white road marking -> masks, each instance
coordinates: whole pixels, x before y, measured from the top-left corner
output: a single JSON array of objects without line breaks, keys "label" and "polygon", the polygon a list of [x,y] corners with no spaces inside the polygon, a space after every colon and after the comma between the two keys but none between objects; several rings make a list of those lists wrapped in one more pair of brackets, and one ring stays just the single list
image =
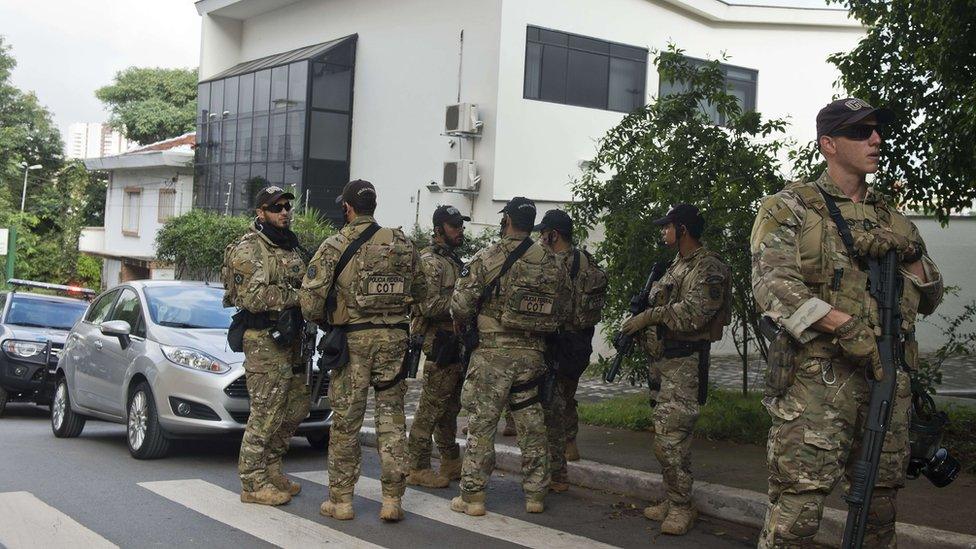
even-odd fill
[{"label": "white road marking", "polygon": [[[406,512],[487,536],[532,548],[606,548],[615,547],[585,537],[557,530],[522,520],[490,512],[482,517],[474,517],[452,511],[450,507],[450,500],[417,490],[407,488],[403,498],[403,507]],[[381,482],[377,479],[361,476],[355,488],[355,495],[375,501],[382,501]],[[291,475],[319,484],[328,485],[328,473],[324,471],[308,471]],[[458,493],[450,491],[444,492],[453,498]]]},{"label": "white road marking", "polygon": [[119,547],[79,523],[67,515],[47,504],[30,493],[21,491],[0,493],[0,545],[10,549],[60,547],[80,547],[100,549],[117,548]]},{"label": "white road marking", "polygon": [[238,494],[199,479],[138,483],[144,488],[206,516],[275,545],[285,548],[296,548],[319,547],[329,545],[346,548],[377,548],[381,547],[314,521],[300,517],[270,506],[241,503]]}]

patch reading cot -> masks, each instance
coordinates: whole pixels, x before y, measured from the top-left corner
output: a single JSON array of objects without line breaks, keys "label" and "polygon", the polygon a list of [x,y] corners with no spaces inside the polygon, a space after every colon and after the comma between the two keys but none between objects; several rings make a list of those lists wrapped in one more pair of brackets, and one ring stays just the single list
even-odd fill
[{"label": "patch reading cot", "polygon": [[551,314],[553,309],[554,299],[549,297],[529,294],[526,294],[521,297],[519,304],[519,311],[535,314]]},{"label": "patch reading cot", "polygon": [[400,294],[404,293],[405,277],[396,275],[386,275],[382,276],[372,276],[367,279],[367,295],[379,295]]}]

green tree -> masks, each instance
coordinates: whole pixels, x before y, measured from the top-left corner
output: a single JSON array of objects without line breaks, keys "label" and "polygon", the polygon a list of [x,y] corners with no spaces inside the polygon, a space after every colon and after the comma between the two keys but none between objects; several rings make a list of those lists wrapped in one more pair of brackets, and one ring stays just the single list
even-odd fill
[{"label": "green tree", "polygon": [[171,138],[193,130],[195,126],[197,83],[197,71],[193,69],[175,69],[131,67],[117,73],[114,82],[97,90],[95,96],[108,107],[111,113],[110,123],[129,138],[144,144]]},{"label": "green tree", "polygon": [[[671,46],[665,51],[656,53],[654,60],[663,80],[683,83],[684,92],[658,98],[630,114],[600,140],[597,154],[573,186],[576,203],[570,208],[580,227],[587,231],[602,225],[606,237],[597,245],[597,257],[606,264],[610,283],[605,317],[608,332],[613,331],[626,312],[630,297],[638,291],[655,261],[670,260],[674,253],[654,244],[660,241],[659,229],[649,222],[665,213],[669,206],[682,201],[698,205],[707,222],[702,240],[712,249],[719,252],[732,269],[736,343],[741,354],[744,341],[754,340],[759,316],[751,293],[749,237],[759,199],[783,188],[777,156],[784,147],[784,120],[763,120],[757,112],[742,112],[735,97],[728,93],[717,60],[698,67],[688,63],[678,48]],[[703,105],[711,105],[728,121],[724,127],[716,126],[703,114]],[[743,332],[742,324],[748,325],[751,330]]]},{"label": "green tree", "polygon": [[839,83],[853,95],[892,109],[899,116],[886,138],[876,183],[885,193],[898,197],[906,206],[934,214],[945,224],[951,212],[971,206],[976,196],[976,43],[976,4],[971,0],[831,0],[843,4],[867,29],[866,35],[851,52],[834,54],[828,58],[841,72]]}]

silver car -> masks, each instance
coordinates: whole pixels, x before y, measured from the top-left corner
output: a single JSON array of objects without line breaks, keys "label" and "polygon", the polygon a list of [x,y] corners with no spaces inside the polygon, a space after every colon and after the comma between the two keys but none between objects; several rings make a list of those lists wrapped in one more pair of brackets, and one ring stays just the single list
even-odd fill
[{"label": "silver car", "polygon": [[[234,309],[222,307],[223,288],[196,282],[143,280],[125,283],[108,290],[96,298],[70,332],[57,367],[51,412],[52,430],[59,439],[79,436],[88,417],[127,424],[127,446],[134,457],[144,460],[164,456],[172,439],[242,433],[249,414],[249,403],[243,366],[244,355],[230,350],[225,339]],[[324,379],[310,413],[299,429],[313,447],[324,448],[327,444],[331,413],[326,395],[328,377]]]}]

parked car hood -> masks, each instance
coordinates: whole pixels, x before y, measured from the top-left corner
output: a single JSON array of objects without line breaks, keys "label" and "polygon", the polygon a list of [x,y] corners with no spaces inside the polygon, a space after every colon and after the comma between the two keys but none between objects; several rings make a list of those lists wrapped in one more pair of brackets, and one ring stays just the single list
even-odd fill
[{"label": "parked car hood", "polygon": [[68,331],[54,328],[44,328],[5,324],[0,335],[0,339],[4,340],[9,339],[17,339],[33,341],[50,341],[60,344],[64,344],[68,335]]},{"label": "parked car hood", "polygon": [[153,339],[162,344],[187,347],[208,353],[222,362],[229,364],[240,363],[244,361],[244,354],[231,351],[227,345],[227,329],[185,329],[156,326],[152,333]]}]

